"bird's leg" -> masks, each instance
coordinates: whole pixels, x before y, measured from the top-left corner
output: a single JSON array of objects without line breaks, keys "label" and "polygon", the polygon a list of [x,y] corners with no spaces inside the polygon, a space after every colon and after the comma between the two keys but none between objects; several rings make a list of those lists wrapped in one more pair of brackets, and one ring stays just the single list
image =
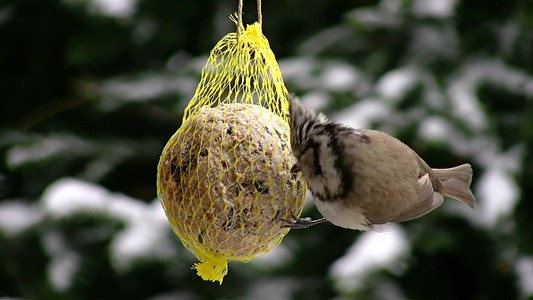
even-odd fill
[{"label": "bird's leg", "polygon": [[323,218],[313,220],[309,217],[301,218],[296,217],[291,211],[292,220],[280,219],[283,221],[287,223],[288,224],[283,225],[282,228],[301,229],[307,228],[314,225],[322,223],[327,221],[327,219]]}]

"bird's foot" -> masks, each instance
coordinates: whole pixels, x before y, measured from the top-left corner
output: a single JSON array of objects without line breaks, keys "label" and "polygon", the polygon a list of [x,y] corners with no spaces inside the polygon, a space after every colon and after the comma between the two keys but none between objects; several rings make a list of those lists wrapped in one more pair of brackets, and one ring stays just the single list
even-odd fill
[{"label": "bird's foot", "polygon": [[328,221],[324,218],[316,219],[317,220],[313,220],[309,217],[301,218],[296,217],[291,211],[292,220],[282,219],[280,219],[288,224],[283,225],[282,228],[301,229],[307,228],[314,225],[322,223]]}]

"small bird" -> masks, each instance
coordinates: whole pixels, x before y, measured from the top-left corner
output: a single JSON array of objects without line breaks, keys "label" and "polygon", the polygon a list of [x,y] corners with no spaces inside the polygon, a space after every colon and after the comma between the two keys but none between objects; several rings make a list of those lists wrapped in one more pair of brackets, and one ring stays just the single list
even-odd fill
[{"label": "small bird", "polygon": [[289,228],[304,228],[327,221],[344,228],[364,231],[370,229],[374,226],[391,222],[401,222],[416,219],[438,208],[443,202],[443,195],[460,201],[472,208],[475,208],[475,198],[470,189],[473,171],[469,163],[446,169],[433,169],[409,147],[399,140],[381,131],[365,129],[356,129],[342,124],[329,121],[323,114],[318,114],[301,104],[298,99],[290,97],[290,112],[291,146],[293,154],[297,160],[291,171],[296,173],[301,171],[313,196],[317,208],[324,218],[313,220],[309,218],[298,218],[293,215],[291,220],[284,220]]}]

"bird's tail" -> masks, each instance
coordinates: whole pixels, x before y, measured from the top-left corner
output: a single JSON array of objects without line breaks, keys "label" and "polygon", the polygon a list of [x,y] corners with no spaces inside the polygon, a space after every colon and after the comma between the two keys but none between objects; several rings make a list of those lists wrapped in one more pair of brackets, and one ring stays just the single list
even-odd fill
[{"label": "bird's tail", "polygon": [[472,208],[476,207],[475,206],[475,198],[470,188],[472,180],[472,176],[473,172],[470,164],[463,164],[456,167],[445,169],[432,169],[442,182],[443,186],[441,193],[444,197],[445,196],[451,197],[460,201]]}]

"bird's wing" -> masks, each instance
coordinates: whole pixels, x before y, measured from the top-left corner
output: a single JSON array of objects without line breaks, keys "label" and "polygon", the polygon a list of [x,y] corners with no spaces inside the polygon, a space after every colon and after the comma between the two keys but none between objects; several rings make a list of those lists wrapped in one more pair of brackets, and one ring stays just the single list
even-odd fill
[{"label": "bird's wing", "polygon": [[412,207],[389,221],[390,222],[401,222],[415,219],[420,217],[432,211],[440,206],[443,202],[443,197],[440,193],[436,192],[433,186],[430,174],[429,173],[419,178],[419,195],[418,202]]},{"label": "bird's wing", "polygon": [[424,175],[428,175],[431,182],[431,186],[434,191],[441,192],[443,188],[443,183],[427,163],[417,154],[413,151],[414,154],[416,158],[420,168],[419,176],[420,180]]}]

